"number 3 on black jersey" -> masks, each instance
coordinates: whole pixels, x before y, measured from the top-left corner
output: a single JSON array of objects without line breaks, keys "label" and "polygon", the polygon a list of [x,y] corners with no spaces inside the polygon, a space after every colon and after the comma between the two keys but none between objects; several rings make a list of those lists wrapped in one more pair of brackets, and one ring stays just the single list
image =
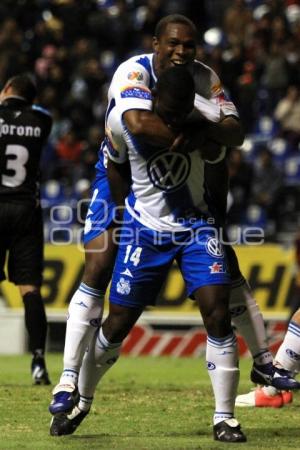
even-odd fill
[{"label": "number 3 on black jersey", "polygon": [[6,163],[5,170],[10,171],[12,175],[1,175],[1,185],[8,187],[17,187],[21,185],[24,181],[26,177],[26,170],[25,165],[27,162],[29,157],[29,153],[26,147],[19,145],[12,144],[6,146],[5,154],[6,158]]}]

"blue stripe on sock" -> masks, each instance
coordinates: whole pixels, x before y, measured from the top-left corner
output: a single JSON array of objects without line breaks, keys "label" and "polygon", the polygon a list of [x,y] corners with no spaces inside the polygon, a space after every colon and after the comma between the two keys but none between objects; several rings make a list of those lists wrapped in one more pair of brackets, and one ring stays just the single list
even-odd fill
[{"label": "blue stripe on sock", "polygon": [[123,344],[121,343],[109,343],[104,337],[105,341],[102,339],[101,338],[100,333],[98,333],[97,339],[99,347],[104,350],[107,349],[111,349],[120,347]]},{"label": "blue stripe on sock", "polygon": [[223,338],[217,338],[209,336],[207,338],[207,342],[211,345],[215,347],[226,347],[236,344],[236,336],[233,334],[230,335]]},{"label": "blue stripe on sock", "polygon": [[253,358],[256,358],[266,353],[270,353],[270,352],[267,348],[262,350],[257,354],[255,356],[254,354]]},{"label": "blue stripe on sock", "polygon": [[295,335],[299,337],[300,335],[300,327],[297,323],[293,322],[290,322],[290,323],[288,327],[288,331]]},{"label": "blue stripe on sock", "polygon": [[80,399],[83,399],[84,402],[84,400],[89,401],[93,400],[94,397],[88,397],[81,395],[80,394]]},{"label": "blue stripe on sock", "polygon": [[77,376],[79,372],[72,369],[65,369],[64,368],[63,373],[68,372],[75,373]]},{"label": "blue stripe on sock", "polygon": [[84,283],[82,282],[79,287],[79,291],[83,292],[90,295],[94,297],[98,297],[105,294],[104,293],[102,290],[95,289],[88,286]]}]

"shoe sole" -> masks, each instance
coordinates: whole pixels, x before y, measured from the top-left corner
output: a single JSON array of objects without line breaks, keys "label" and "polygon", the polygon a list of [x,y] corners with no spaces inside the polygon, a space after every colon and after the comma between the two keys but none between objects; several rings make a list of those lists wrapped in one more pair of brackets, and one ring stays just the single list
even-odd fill
[{"label": "shoe sole", "polygon": [[59,422],[60,420],[62,421],[66,419],[67,414],[61,413],[60,413],[53,415],[53,416],[50,423],[50,435],[58,437],[58,436],[62,436],[65,434],[59,433],[59,430],[57,430],[53,427],[57,424],[54,422]]},{"label": "shoe sole", "polygon": [[272,386],[279,390],[296,390],[300,389],[300,383],[296,381],[290,383],[292,384],[288,385],[283,386],[280,382],[276,383],[276,380],[279,381],[279,378],[275,378],[272,380],[266,379],[260,374],[255,371],[252,371],[250,377],[251,381],[256,384]]}]

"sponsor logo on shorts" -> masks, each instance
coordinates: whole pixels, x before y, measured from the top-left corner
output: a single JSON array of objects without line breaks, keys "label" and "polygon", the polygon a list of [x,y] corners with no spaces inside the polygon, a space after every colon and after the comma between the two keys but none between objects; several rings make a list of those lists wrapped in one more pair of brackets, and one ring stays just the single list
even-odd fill
[{"label": "sponsor logo on shorts", "polygon": [[120,294],[124,295],[128,295],[129,294],[131,290],[130,281],[122,277],[121,277],[117,284],[117,292]]},{"label": "sponsor logo on shorts", "polygon": [[225,271],[222,263],[214,262],[210,267],[209,265],[210,271],[210,273],[213,274],[221,273],[225,273]]},{"label": "sponsor logo on shorts", "polygon": [[133,278],[133,276],[129,269],[127,268],[122,272],[121,273],[122,275],[126,275],[132,278]]},{"label": "sponsor logo on shorts", "polygon": [[219,258],[221,258],[224,256],[224,252],[223,247],[219,240],[217,238],[213,237],[210,238],[209,237],[206,243],[206,249],[209,255]]}]

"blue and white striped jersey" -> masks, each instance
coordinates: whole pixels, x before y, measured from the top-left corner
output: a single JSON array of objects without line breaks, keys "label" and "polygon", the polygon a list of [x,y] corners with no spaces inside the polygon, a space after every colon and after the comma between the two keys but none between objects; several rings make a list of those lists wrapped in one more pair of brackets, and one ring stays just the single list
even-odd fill
[{"label": "blue and white striped jersey", "polygon": [[[121,119],[124,112],[133,109],[152,110],[151,88],[155,85],[156,79],[152,64],[153,54],[134,56],[122,64],[115,73],[110,86],[108,95],[109,103],[106,116],[106,137],[101,150],[117,163],[123,163],[128,156],[131,165],[132,179],[131,192],[127,200],[127,207],[131,214],[144,225],[158,231],[183,231],[200,223],[205,224],[208,216],[210,218],[209,205],[206,199],[204,184],[204,162],[198,149],[186,154],[175,152],[169,152],[167,148],[158,150],[148,145],[143,145],[129,133]],[[217,122],[227,115],[238,116],[235,106],[226,96],[217,75],[208,67],[195,60],[192,69],[196,87],[195,110],[205,119]]]}]

